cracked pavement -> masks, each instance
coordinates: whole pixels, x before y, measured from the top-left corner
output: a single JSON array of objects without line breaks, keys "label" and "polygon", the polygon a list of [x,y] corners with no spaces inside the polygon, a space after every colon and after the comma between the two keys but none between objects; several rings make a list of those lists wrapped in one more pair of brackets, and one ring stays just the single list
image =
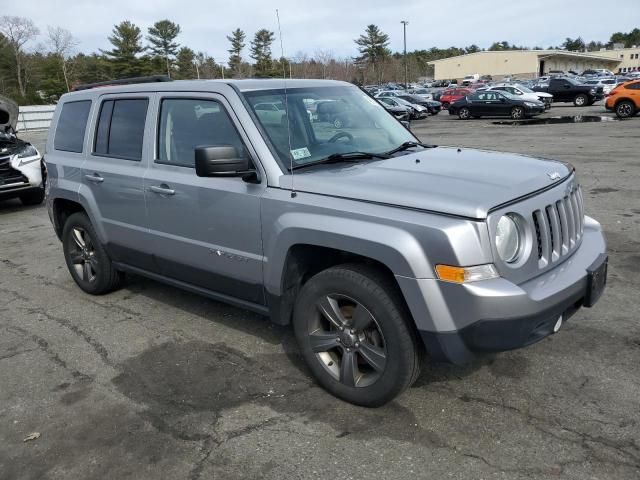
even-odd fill
[{"label": "cracked pavement", "polygon": [[[0,204],[0,479],[132,478],[137,479],[359,478],[548,479],[640,479],[640,342],[637,297],[640,287],[640,163],[638,152],[639,117],[623,122],[518,127],[493,125],[491,120],[461,121],[444,113],[413,126],[422,140],[438,144],[511,151],[562,159],[575,164],[583,187],[587,212],[602,223],[607,235],[610,264],[608,289],[594,309],[581,309],[558,334],[526,349],[485,356],[465,367],[425,362],[423,373],[412,389],[382,409],[366,409],[343,403],[316,386],[298,355],[292,333],[252,313],[132,276],[121,291],[93,298],[78,290],[67,271],[60,246],[43,207],[23,207],[15,200]],[[559,105],[545,115],[602,114],[602,105],[581,109]],[[41,148],[44,134],[24,134]],[[22,440],[34,431],[42,437],[26,443]]]}]

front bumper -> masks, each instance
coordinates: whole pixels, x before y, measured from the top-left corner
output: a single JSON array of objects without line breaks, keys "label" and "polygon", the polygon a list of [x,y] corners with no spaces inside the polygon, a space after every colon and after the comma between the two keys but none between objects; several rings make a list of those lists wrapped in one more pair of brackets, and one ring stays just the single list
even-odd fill
[{"label": "front bumper", "polygon": [[464,284],[458,284],[432,279],[408,279],[404,277],[396,277],[413,315],[426,348],[434,359],[460,364],[469,362],[480,352],[509,350],[533,344],[551,334],[560,315],[566,320],[585,304],[589,285],[589,276],[587,270],[605,253],[605,241],[599,224],[586,216],[584,234],[581,245],[571,256],[554,268],[521,284],[517,285],[504,278],[500,278]]}]

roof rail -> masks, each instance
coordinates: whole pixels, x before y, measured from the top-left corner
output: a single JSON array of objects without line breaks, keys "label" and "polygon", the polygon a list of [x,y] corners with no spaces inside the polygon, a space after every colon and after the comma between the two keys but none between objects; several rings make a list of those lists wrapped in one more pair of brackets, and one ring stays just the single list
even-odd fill
[{"label": "roof rail", "polygon": [[79,85],[73,88],[73,91],[78,91],[101,87],[135,84],[159,82],[168,82],[173,80],[165,75],[153,75],[151,76],[135,77],[113,80]]}]

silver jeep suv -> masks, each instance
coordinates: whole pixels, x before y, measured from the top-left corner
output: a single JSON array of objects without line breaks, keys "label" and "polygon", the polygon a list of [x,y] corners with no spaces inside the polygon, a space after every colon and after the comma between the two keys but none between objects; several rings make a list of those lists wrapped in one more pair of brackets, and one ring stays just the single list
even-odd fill
[{"label": "silver jeep suv", "polygon": [[[47,146],[47,207],[72,277],[85,293],[104,294],[119,286],[125,272],[141,275],[267,315],[280,326],[292,323],[302,354],[320,384],[336,396],[363,406],[383,405],[408,387],[417,378],[423,357],[460,363],[472,360],[476,352],[505,350],[529,345],[557,331],[581,306],[591,307],[603,291],[606,279],[605,241],[599,223],[583,214],[583,197],[572,165],[511,154],[424,145],[373,98],[346,82],[305,80],[230,80],[127,83],[85,89],[62,96],[55,113]],[[316,112],[316,106],[329,102],[339,104],[350,120],[339,127]]]}]

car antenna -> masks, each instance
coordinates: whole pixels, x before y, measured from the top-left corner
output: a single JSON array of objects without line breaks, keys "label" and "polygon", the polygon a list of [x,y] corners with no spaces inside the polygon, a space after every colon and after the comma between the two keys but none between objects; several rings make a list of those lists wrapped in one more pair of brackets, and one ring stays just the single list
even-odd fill
[{"label": "car antenna", "polygon": [[287,131],[289,151],[290,161],[291,183],[291,199],[297,196],[294,185],[294,180],[293,157],[291,152],[292,148],[291,140],[290,123],[286,78],[286,67],[283,60],[285,60],[281,27],[278,8],[276,11],[281,51],[281,59],[283,71],[283,78],[285,102],[285,113],[287,121]]}]

